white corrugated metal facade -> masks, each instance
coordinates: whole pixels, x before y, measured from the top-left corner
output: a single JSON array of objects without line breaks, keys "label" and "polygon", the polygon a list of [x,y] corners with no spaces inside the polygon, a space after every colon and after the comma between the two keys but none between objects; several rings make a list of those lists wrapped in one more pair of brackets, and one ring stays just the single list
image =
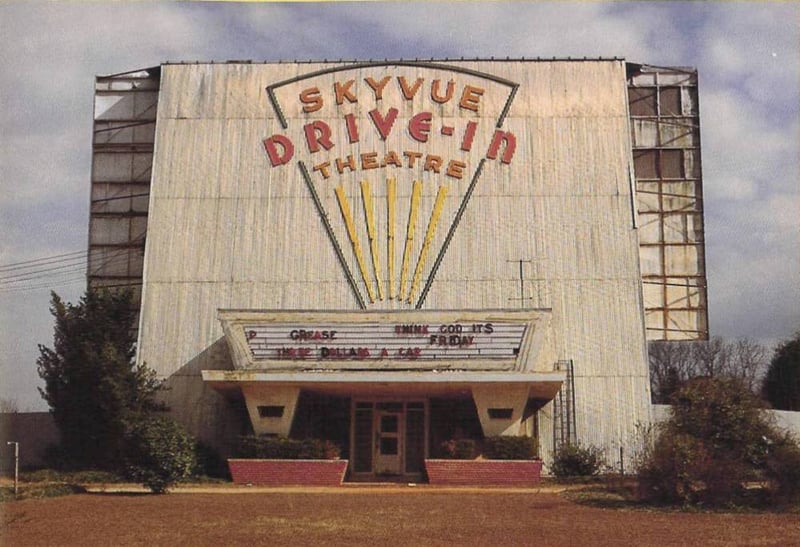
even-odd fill
[{"label": "white corrugated metal facade", "polygon": [[[359,312],[362,301],[368,310],[545,310],[549,315],[548,354],[554,361],[573,361],[576,426],[578,441],[605,447],[610,454],[635,445],[638,425],[651,421],[636,204],[626,66],[622,60],[552,61],[449,61],[425,63],[274,63],[170,64],[161,66],[146,235],[138,357],[168,380],[171,411],[201,437],[220,446],[240,432],[242,420],[225,397],[204,384],[200,371],[234,368],[217,310],[301,310]],[[416,151],[423,155],[414,167],[389,165],[322,176],[314,164],[376,151],[379,160],[391,151]],[[405,292],[407,297],[432,215],[440,214],[413,298],[403,300],[400,280],[415,179],[422,182]],[[319,119],[332,128],[332,149],[309,153],[303,125]],[[279,133],[295,144],[295,158],[283,165],[271,166],[263,140]],[[511,160],[485,159],[494,130],[513,133],[517,143]],[[461,179],[424,169],[426,153],[465,162]],[[374,206],[375,233],[370,233],[364,192],[378,205],[395,198],[396,251],[385,249],[392,227],[386,206]],[[363,275],[335,188],[347,198],[369,275]],[[432,113],[430,136],[426,143],[409,137],[408,125],[418,112]],[[552,443],[552,404],[538,411],[545,460]],[[391,107],[398,113],[385,139],[368,120],[373,108],[385,117]],[[315,86],[325,102],[319,111],[304,113],[300,95]],[[302,159],[341,252],[340,258],[298,163]],[[441,94],[450,80],[455,82],[453,100],[437,102],[430,98],[432,81],[439,80]],[[480,89],[475,110],[458,105],[464,85]],[[434,265],[473,180],[475,185],[438,266]],[[353,102],[344,97],[335,105],[334,84],[352,79]],[[344,117],[350,113],[359,120],[359,141],[350,144]],[[462,137],[470,120],[478,123],[470,151],[464,151]],[[400,78],[407,84],[424,79],[413,99],[404,98]],[[372,239],[382,242],[377,266],[369,247]],[[388,78],[379,99],[368,83]],[[444,185],[448,193],[437,209],[437,196]],[[391,285],[399,293],[389,299]],[[481,163],[479,178],[471,177]]]}]

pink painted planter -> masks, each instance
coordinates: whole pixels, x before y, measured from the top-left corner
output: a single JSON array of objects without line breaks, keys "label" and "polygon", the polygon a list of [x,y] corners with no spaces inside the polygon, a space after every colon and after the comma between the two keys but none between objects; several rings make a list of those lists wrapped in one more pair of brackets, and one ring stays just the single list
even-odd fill
[{"label": "pink painted planter", "polygon": [[535,486],[540,482],[542,465],[541,460],[466,460],[444,459],[425,459],[425,465],[430,485],[465,486],[493,486],[524,487]]},{"label": "pink painted planter", "polygon": [[287,486],[292,485],[315,486],[340,486],[343,481],[348,464],[348,460],[289,460],[267,459],[228,459],[228,465],[234,483],[268,486]]}]

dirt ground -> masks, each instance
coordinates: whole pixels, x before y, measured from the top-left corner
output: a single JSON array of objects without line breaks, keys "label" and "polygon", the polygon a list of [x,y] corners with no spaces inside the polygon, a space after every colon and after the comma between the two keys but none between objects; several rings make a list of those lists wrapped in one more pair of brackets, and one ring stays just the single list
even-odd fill
[{"label": "dirt ground", "polygon": [[163,545],[277,545],[618,545],[657,546],[680,545],[800,545],[800,513],[733,514],[729,513],[692,513],[600,508],[576,504],[562,494],[519,490],[444,490],[400,487],[374,488],[239,490],[232,489],[181,491],[160,496],[133,492],[100,492],[45,499],[31,499],[2,504],[2,545],[14,546]]}]

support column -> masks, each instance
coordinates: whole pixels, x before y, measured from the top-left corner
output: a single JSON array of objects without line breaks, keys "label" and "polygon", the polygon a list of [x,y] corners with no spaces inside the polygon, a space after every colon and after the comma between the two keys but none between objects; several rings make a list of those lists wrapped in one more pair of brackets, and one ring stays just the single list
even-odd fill
[{"label": "support column", "polygon": [[255,435],[269,434],[283,436],[288,436],[291,428],[299,394],[301,388],[294,386],[250,385],[241,387]]},{"label": "support column", "polygon": [[484,435],[489,436],[505,435],[510,436],[518,436],[522,434],[521,424],[525,407],[529,396],[529,386],[516,384],[478,384],[471,387],[472,393]]}]

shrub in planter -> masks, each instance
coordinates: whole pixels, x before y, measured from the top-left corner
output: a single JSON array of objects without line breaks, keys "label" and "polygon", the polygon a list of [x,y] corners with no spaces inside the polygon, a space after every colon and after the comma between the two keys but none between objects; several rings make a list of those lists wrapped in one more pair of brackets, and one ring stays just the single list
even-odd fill
[{"label": "shrub in planter", "polygon": [[474,459],[476,455],[476,442],[472,439],[450,439],[441,443],[441,451],[443,459]]},{"label": "shrub in planter", "polygon": [[198,441],[195,445],[194,449],[196,461],[196,465],[192,472],[193,475],[199,477],[203,476],[217,478],[230,478],[226,462],[214,448],[202,442]]},{"label": "shrub in planter", "polygon": [[483,454],[486,459],[509,460],[529,460],[537,458],[536,443],[536,439],[529,437],[499,436],[494,436],[485,438]]},{"label": "shrub in planter", "polygon": [[557,477],[586,477],[598,474],[603,464],[603,451],[598,447],[590,445],[585,447],[578,444],[567,443],[562,445],[555,451],[553,460],[552,469],[553,474]]},{"label": "shrub in planter", "polygon": [[260,459],[338,459],[340,455],[340,447],[331,441],[318,439],[292,439],[285,437],[256,436],[252,435],[240,438],[239,454],[241,458]]}]

